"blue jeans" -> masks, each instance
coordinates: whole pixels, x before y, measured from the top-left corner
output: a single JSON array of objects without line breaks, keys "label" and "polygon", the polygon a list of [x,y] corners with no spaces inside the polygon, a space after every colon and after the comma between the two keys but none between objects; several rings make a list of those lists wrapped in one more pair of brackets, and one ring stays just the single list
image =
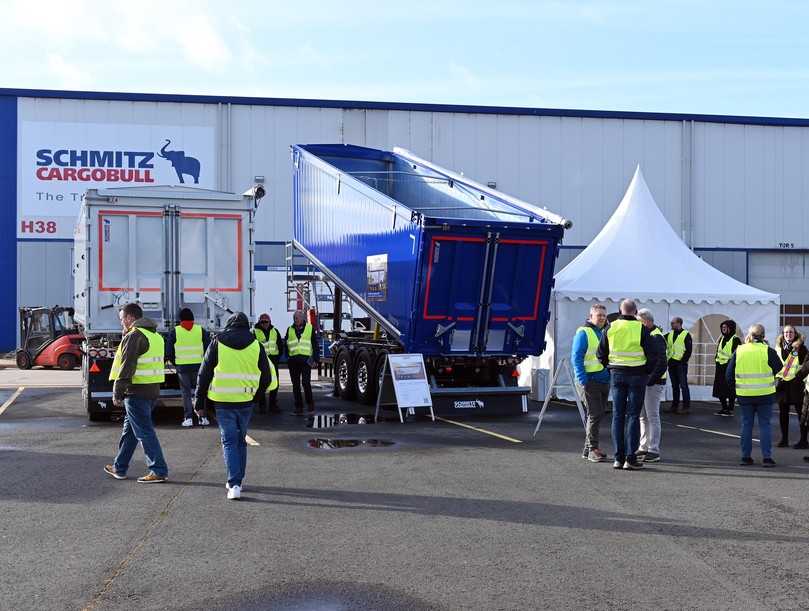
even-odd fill
[{"label": "blue jeans", "polygon": [[775,395],[768,395],[763,397],[757,398],[753,401],[749,401],[749,398],[740,399],[741,421],[740,445],[743,458],[751,457],[752,449],[752,438],[754,419],[757,415],[759,428],[762,458],[772,458],[771,425],[771,415]]},{"label": "blue jeans", "polygon": [[193,414],[193,399],[196,386],[197,374],[178,370],[177,373],[179,383],[181,390],[184,409],[184,418],[192,418]]},{"label": "blue jeans", "polygon": [[117,473],[126,474],[133,454],[140,441],[145,455],[147,468],[157,475],[164,477],[168,475],[168,469],[152,421],[152,410],[155,402],[153,400],[127,396],[124,400],[125,414],[122,432],[118,446],[118,453],[114,462],[114,467]]},{"label": "blue jeans", "polygon": [[643,374],[628,374],[620,370],[613,369],[611,373],[611,393],[613,404],[612,433],[616,461],[635,461],[640,439],[639,415],[644,403],[645,393],[648,376]]},{"label": "blue jeans", "polygon": [[224,459],[228,478],[227,483],[231,486],[236,485],[241,486],[245,474],[247,458],[247,445],[245,438],[253,409],[252,405],[238,408],[222,408],[216,405],[216,414],[219,427]]}]

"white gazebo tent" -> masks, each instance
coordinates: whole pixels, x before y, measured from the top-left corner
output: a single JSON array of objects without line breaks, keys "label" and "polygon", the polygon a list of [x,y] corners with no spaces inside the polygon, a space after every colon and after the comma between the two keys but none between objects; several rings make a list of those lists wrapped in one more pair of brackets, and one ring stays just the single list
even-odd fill
[{"label": "white gazebo tent", "polygon": [[[740,334],[752,323],[763,323],[769,338],[775,338],[778,329],[780,296],[748,286],[719,271],[701,259],[683,243],[660,211],[638,167],[620,204],[607,223],[586,249],[556,275],[546,351],[540,359],[540,367],[553,370],[560,358],[569,357],[574,332],[586,320],[592,302],[604,303],[609,313],[616,312],[622,298],[631,298],[654,313],[656,323],[667,332],[671,316],[683,318],[685,328],[705,338],[704,353],[712,349],[713,336],[699,332],[707,327],[703,321],[712,314],[714,322],[721,316],[735,320]],[[703,385],[692,386],[692,399],[710,398],[711,388],[703,378]],[[705,355],[702,362],[713,361]],[[559,392],[561,398],[569,393]],[[695,372],[689,369],[689,378]]]}]

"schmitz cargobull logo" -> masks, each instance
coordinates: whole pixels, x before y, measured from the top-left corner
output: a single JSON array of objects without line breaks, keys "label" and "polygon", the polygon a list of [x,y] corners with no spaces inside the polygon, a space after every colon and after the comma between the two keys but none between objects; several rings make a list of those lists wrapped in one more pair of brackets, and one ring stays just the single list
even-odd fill
[{"label": "schmitz cargobull logo", "polygon": [[155,157],[167,160],[174,170],[180,183],[185,184],[184,176],[190,176],[195,184],[199,184],[201,165],[199,159],[187,155],[181,150],[168,150],[171,141],[167,138],[165,143],[158,152],[129,150],[57,149],[42,148],[36,151],[36,178],[41,181],[116,183],[156,183],[154,161]]}]

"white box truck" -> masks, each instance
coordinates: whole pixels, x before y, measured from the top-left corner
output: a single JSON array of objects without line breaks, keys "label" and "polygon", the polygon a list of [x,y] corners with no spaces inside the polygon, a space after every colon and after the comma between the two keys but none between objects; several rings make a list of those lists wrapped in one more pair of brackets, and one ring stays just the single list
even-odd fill
[{"label": "white box truck", "polygon": [[[74,234],[74,297],[75,319],[84,337],[82,366],[84,403],[90,420],[102,420],[121,415],[122,410],[112,405],[112,384],[108,379],[114,354],[122,336],[117,310],[127,303],[136,302],[144,309],[144,315],[156,321],[160,332],[167,332],[177,324],[180,309],[186,307],[193,311],[197,322],[213,333],[219,332],[232,312],[243,311],[253,320],[254,266],[254,215],[257,200],[251,196],[187,187],[144,186],[112,189],[91,189],[86,193]],[[161,390],[161,399],[180,398],[179,386],[174,371],[167,369],[166,382]]]}]

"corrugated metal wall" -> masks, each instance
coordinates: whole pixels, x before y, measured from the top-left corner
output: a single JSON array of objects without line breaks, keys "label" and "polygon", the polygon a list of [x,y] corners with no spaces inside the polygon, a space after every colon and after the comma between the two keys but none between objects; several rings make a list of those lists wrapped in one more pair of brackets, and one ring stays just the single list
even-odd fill
[{"label": "corrugated metal wall", "polygon": [[[41,99],[22,98],[19,105],[20,120],[198,125],[216,127],[218,189],[241,191],[252,184],[255,176],[264,176],[269,192],[257,216],[257,237],[260,242],[282,242],[291,238],[291,178],[289,148],[290,143],[342,142],[381,148],[402,146],[427,159],[485,182],[495,181],[498,189],[546,207],[575,221],[564,242],[576,246],[586,245],[614,211],[637,164],[641,165],[650,188],[667,219],[689,244],[699,249],[740,249],[731,253],[700,252],[708,261],[739,279],[784,294],[784,303],[809,303],[809,293],[792,280],[804,278],[804,255],[793,253],[744,253],[744,249],[809,249],[809,213],[805,212],[809,181],[809,128],[705,123],[688,121],[566,117],[441,112],[162,102]],[[66,275],[69,244],[20,242],[18,296],[20,304],[67,303],[72,292]],[[258,248],[257,263],[267,265],[282,264],[280,248],[268,243]],[[560,264],[573,257],[576,250],[563,251]]]}]

